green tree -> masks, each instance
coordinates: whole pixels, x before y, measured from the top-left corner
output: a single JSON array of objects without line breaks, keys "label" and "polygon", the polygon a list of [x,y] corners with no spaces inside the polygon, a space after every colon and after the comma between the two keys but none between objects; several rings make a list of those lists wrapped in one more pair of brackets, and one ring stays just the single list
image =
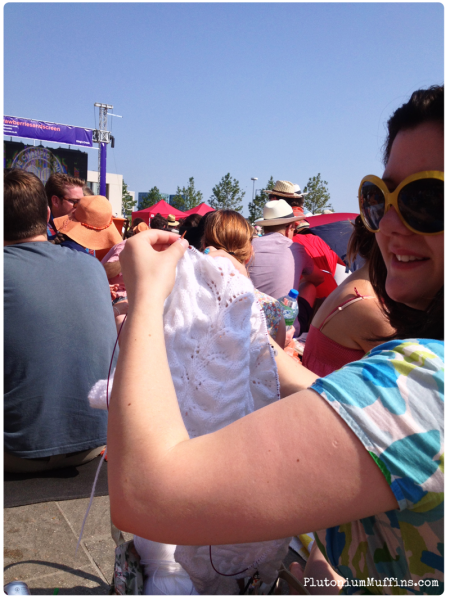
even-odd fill
[{"label": "green tree", "polygon": [[194,177],[190,177],[189,182],[187,187],[177,187],[176,194],[172,201],[172,205],[179,210],[186,211],[191,209],[199,205],[202,201],[203,195],[201,191],[196,191],[194,183]]},{"label": "green tree", "polygon": [[148,194],[143,197],[139,207],[140,210],[150,207],[157,203],[161,198],[161,194],[158,188],[155,185],[148,193]]},{"label": "green tree", "polygon": [[123,179],[122,190],[122,211],[124,218],[131,219],[131,215],[135,205],[135,201],[128,191],[128,186]]},{"label": "green tree", "polygon": [[304,208],[305,208],[314,214],[319,213],[323,213],[324,210],[334,210],[331,204],[328,204],[330,197],[327,186],[328,182],[322,180],[320,173],[316,177],[309,178],[308,182],[303,191],[304,192],[308,192],[308,196],[304,196]]},{"label": "green tree", "polygon": [[[252,225],[255,221],[263,216],[263,210],[264,206],[268,201],[268,195],[264,193],[264,191],[260,189],[260,193],[255,195],[254,200],[248,204],[249,214],[248,220]],[[274,188],[275,182],[272,176],[271,176],[265,188],[264,189],[270,190]]]},{"label": "green tree", "polygon": [[242,202],[245,192],[240,189],[238,180],[232,179],[230,173],[227,173],[215,187],[213,187],[213,193],[209,199],[210,206],[215,209],[225,209],[234,210],[238,212],[242,211],[243,207]]}]

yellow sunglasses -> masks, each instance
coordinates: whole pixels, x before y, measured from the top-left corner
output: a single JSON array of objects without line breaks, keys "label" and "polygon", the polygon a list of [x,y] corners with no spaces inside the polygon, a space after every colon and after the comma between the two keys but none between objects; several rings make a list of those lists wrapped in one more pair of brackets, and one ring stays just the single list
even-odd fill
[{"label": "yellow sunglasses", "polygon": [[366,228],[372,232],[378,232],[381,220],[389,208],[393,206],[405,226],[414,233],[425,235],[435,235],[444,232],[444,173],[440,171],[423,171],[414,174],[404,179],[393,192],[389,191],[383,180],[373,175],[368,175],[362,179],[359,189],[360,214]]}]

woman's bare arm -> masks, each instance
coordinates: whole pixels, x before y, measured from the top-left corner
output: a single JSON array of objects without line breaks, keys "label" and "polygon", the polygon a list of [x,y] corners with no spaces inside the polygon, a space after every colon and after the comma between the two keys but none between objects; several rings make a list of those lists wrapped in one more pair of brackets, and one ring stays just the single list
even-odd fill
[{"label": "woman's bare arm", "polygon": [[280,320],[277,331],[276,335],[275,340],[278,346],[282,348],[284,347],[286,339],[286,327],[284,318],[282,317]]},{"label": "woman's bare arm", "polygon": [[[164,299],[172,287],[176,262],[184,252],[184,243],[176,243],[157,257],[143,245],[154,241],[153,232],[144,232],[127,242],[122,261],[130,305],[128,320],[122,333],[123,337],[111,400],[108,434],[109,485],[112,518],[116,526],[156,541],[184,544],[212,544],[267,540],[335,525],[398,507],[396,501],[382,474],[360,442],[334,410],[314,390],[303,391],[260,410],[215,433],[190,440],[181,417],[166,357],[162,316]],[[164,232],[158,232],[158,239],[161,244]]]},{"label": "woman's bare arm", "polygon": [[168,398],[167,389],[158,392],[156,384],[148,397],[136,402],[131,393],[119,400],[122,410],[117,411],[117,399],[114,393],[111,404],[108,446],[112,522],[123,529],[153,540],[169,543],[194,544],[233,543],[273,539],[336,525],[396,508],[397,503],[381,472],[361,443],[331,407],[313,391],[305,391],[260,410],[213,434],[189,440],[182,424],[175,397]]},{"label": "woman's bare arm", "polygon": [[270,337],[271,344],[275,351],[275,356],[280,384],[280,389],[281,399],[299,391],[304,390],[310,387],[318,377],[318,376],[294,360]]}]

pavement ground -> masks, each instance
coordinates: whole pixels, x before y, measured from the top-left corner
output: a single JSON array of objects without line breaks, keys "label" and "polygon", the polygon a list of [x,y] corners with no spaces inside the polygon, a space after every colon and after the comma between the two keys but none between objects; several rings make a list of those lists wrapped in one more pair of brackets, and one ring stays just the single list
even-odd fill
[{"label": "pavement ground", "polygon": [[[109,496],[94,498],[85,526],[82,541],[75,556],[76,546],[84,516],[90,499],[81,499],[34,504],[26,506],[4,509],[4,584],[17,580],[26,582],[32,595],[108,595],[113,573],[115,544],[111,536],[110,525]],[[123,534],[127,541],[132,538],[132,534]]]},{"label": "pavement ground", "polygon": [[[111,536],[110,523],[109,496],[94,498],[84,529],[82,541],[75,556],[76,546],[89,499],[82,499],[42,503],[19,507],[4,509],[4,585],[15,580],[24,581],[28,586],[32,595],[108,595],[113,573],[115,544]],[[287,566],[294,560],[299,560],[298,556],[290,550],[284,562]],[[132,538],[131,534],[123,533],[126,541]]]}]

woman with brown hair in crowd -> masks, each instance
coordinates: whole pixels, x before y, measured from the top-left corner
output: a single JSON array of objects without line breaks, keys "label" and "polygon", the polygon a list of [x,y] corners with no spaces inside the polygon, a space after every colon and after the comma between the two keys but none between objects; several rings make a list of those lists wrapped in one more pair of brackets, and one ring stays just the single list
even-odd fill
[{"label": "woman with brown hair in crowd", "polygon": [[[205,221],[205,227],[201,243],[202,250],[214,256],[222,255],[218,251],[224,251],[244,267],[249,263],[253,254],[252,240],[254,231],[249,222],[238,212],[231,210],[218,210],[213,213],[208,213],[208,217]],[[255,295],[264,313],[269,335],[284,349],[286,339],[286,328],[282,311],[277,300],[268,295],[261,292],[255,288]],[[241,268],[240,272],[248,276],[247,271]]]},{"label": "woman with brown hair in crowd", "polygon": [[[340,579],[328,578],[330,587],[345,581],[344,593],[443,593],[443,405],[444,165],[444,87],[416,91],[390,118],[383,179],[370,174],[362,179],[359,190],[361,216],[367,228],[375,232],[379,264],[371,272],[372,284],[396,333],[371,351],[363,358],[319,379],[287,357],[278,364],[282,389],[292,394],[211,434],[189,440],[177,402],[165,350],[162,307],[173,286],[177,264],[188,244],[169,232],[144,232],[128,241],[122,257],[130,305],[111,397],[108,436],[108,466],[112,520],[122,529],[163,542],[190,545],[253,542],[315,531],[318,547]],[[327,591],[323,580],[316,584]]]}]

